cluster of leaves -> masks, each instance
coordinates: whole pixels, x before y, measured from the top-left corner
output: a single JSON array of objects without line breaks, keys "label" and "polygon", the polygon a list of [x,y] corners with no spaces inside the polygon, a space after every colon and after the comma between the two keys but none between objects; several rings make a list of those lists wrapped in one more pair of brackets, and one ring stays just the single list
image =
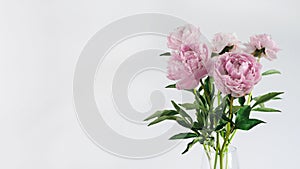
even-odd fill
[{"label": "cluster of leaves", "polygon": [[[193,141],[188,144],[187,149],[182,153],[186,153],[195,143],[199,142],[202,144],[210,145],[214,143],[214,138],[212,134],[216,129],[216,125],[222,115],[224,107],[219,106],[213,110],[213,105],[212,105],[214,98],[215,89],[211,78],[208,77],[203,85],[198,89],[190,90],[186,90],[194,94],[196,100],[192,103],[187,103],[177,104],[173,101],[171,101],[173,106],[175,110],[164,110],[155,112],[154,114],[145,119],[145,121],[149,120],[154,119],[149,125],[150,126],[166,120],[174,120],[180,125],[191,130],[191,132],[184,133],[180,133],[175,135],[170,138],[171,140],[178,139],[186,139],[193,138]],[[195,121],[185,110],[195,110],[196,116]],[[175,85],[170,85],[165,88],[175,88]],[[225,104],[221,105],[225,107]]]},{"label": "cluster of leaves", "polygon": [[[158,111],[145,119],[145,121],[152,120],[149,124],[149,126],[168,120],[176,121],[180,125],[190,130],[189,132],[176,134],[170,138],[171,140],[182,139],[192,139],[192,140],[184,151],[183,154],[187,152],[192,146],[198,142],[216,149],[216,133],[217,133],[230,144],[231,139],[226,138],[226,133],[233,133],[234,130],[249,130],[261,123],[265,123],[262,120],[251,118],[250,115],[252,111],[269,112],[279,112],[281,110],[265,107],[265,103],[271,100],[282,99],[278,97],[284,92],[272,92],[253,98],[249,95],[238,98],[234,98],[229,95],[223,96],[219,93],[216,92],[213,80],[211,77],[207,77],[203,82],[201,79],[201,86],[197,89],[186,91],[193,93],[195,100],[193,103],[186,103],[178,104],[171,100],[174,109],[170,110],[164,110]],[[277,74],[281,73],[276,70],[270,70],[263,73],[263,75]],[[192,118],[187,111],[189,111],[194,109],[195,115],[195,119]],[[166,87],[167,88],[175,88],[175,83]],[[213,106],[217,99],[218,105]],[[245,98],[249,99],[247,102]]]}]

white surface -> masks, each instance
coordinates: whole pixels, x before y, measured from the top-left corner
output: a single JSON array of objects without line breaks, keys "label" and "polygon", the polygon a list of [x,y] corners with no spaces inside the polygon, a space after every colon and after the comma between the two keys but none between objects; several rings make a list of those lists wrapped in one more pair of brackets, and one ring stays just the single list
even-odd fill
[{"label": "white surface", "polygon": [[238,0],[223,1],[211,0],[213,1],[153,0],[144,1],[136,0],[85,1],[62,1],[56,0],[50,1],[8,1],[0,0],[0,151],[0,168],[13,169],[69,169],[84,168],[88,169],[105,168],[140,169],[161,168],[198,168],[201,156],[198,145],[188,154],[181,157],[180,153],[185,147],[184,142],[171,151],[159,157],[145,160],[132,160],[119,158],[106,153],[93,144],[85,135],[81,129],[76,118],[72,98],[72,81],[74,68],[81,50],[94,33],[109,23],[122,17],[145,12],[156,12],[170,14],[184,19],[202,28],[202,32],[209,37],[218,31],[235,32],[243,40],[247,40],[248,36],[257,33],[270,33],[282,49],[277,60],[273,62],[263,62],[266,68],[279,68],[284,75],[265,78],[257,88],[256,93],[261,93],[267,90],[285,91],[284,101],[273,105],[283,110],[281,114],[266,114],[258,115],[269,123],[256,128],[247,134],[243,133],[238,133],[234,144],[238,147],[241,169],[297,169],[299,153],[298,142],[299,101],[298,97],[300,77],[298,73],[300,58],[297,52],[299,48],[300,22],[299,2],[295,0],[268,0],[264,1],[252,0],[247,2]]}]

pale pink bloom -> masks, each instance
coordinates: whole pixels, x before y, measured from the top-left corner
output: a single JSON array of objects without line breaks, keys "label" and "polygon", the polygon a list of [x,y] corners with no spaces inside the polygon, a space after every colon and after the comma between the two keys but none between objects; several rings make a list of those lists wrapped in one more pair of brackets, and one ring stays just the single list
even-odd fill
[{"label": "pale pink bloom", "polygon": [[221,55],[217,58],[214,64],[214,72],[213,74],[216,86],[223,94],[230,94],[234,97],[241,97],[245,95],[250,93],[255,85],[260,81],[261,77],[261,69],[262,65],[256,61],[256,59],[252,55],[245,53],[235,53],[229,52]]},{"label": "pale pink bloom", "polygon": [[178,51],[188,51],[192,49],[190,48],[194,48],[199,45],[201,33],[199,29],[199,28],[196,27],[190,24],[180,27],[179,27],[167,37],[168,41],[167,44],[169,48]]},{"label": "pale pink bloom", "polygon": [[250,42],[246,44],[245,43],[246,48],[246,52],[253,54],[256,50],[260,50],[264,49],[261,56],[262,56],[269,60],[272,60],[277,58],[276,53],[280,50],[275,42],[276,41],[273,41],[270,35],[264,34],[258,34],[260,35],[255,35],[250,37]]},{"label": "pale pink bloom", "polygon": [[218,53],[219,54],[226,46],[230,47],[233,46],[233,48],[229,51],[232,52],[236,52],[240,50],[241,43],[238,39],[236,35],[237,34],[231,33],[216,33],[213,38],[212,41],[212,43],[213,49],[212,49],[214,53]]},{"label": "pale pink bloom", "polygon": [[168,65],[168,75],[167,77],[172,80],[179,80],[176,84],[176,88],[181,90],[182,89],[192,89],[198,86],[199,84],[200,79],[208,75],[208,71],[210,64],[211,66],[210,60],[210,56],[211,54],[206,44],[199,44],[198,47],[195,47],[195,50],[183,51],[179,52],[173,52],[172,55],[169,60]]}]

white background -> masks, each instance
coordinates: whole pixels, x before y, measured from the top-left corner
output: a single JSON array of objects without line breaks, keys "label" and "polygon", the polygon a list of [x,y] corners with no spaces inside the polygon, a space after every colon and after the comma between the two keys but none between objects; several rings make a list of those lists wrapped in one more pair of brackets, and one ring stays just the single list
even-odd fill
[{"label": "white background", "polygon": [[185,156],[179,155],[186,146],[182,143],[170,152],[155,158],[144,160],[132,160],[116,157],[103,151],[92,143],[86,136],[78,123],[73,105],[72,90],[72,82],[74,69],[79,55],[86,42],[100,29],[113,21],[122,17],[140,13],[151,12],[165,13],[176,16],[201,27],[202,32],[209,38],[216,32],[236,32],[241,39],[246,41],[250,35],[258,33],[270,33],[282,49],[276,61],[271,62],[263,61],[265,68],[276,68],[282,71],[282,75],[265,78],[256,89],[256,93],[263,93],[269,90],[285,91],[284,100],[271,105],[284,111],[279,114],[264,114],[256,115],[269,122],[247,133],[238,133],[234,143],[238,148],[240,164],[242,169],[297,169],[300,151],[298,147],[299,138],[298,134],[299,108],[299,68],[300,58],[297,52],[299,48],[300,22],[299,2],[295,0],[267,0],[263,1],[255,0],[248,1],[236,0],[223,1],[219,0],[202,1],[198,0],[185,1],[181,0],[151,0],[146,1],[136,0],[80,1],[55,0],[51,1],[31,0],[0,0],[0,7],[0,153],[0,168],[11,169],[73,169],[120,168],[124,169],[177,168],[199,168],[201,154],[199,145]]}]

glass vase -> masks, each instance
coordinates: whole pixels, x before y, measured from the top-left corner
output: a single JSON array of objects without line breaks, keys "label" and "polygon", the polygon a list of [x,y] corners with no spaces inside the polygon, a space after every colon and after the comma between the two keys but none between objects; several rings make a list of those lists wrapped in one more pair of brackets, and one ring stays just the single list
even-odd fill
[{"label": "glass vase", "polygon": [[[240,169],[239,166],[237,151],[237,148],[232,146],[229,146],[222,154],[221,156],[220,153],[217,153],[213,150],[208,150],[204,151],[205,153],[205,154],[202,159],[201,169]],[[223,165],[220,165],[221,164]]]}]

